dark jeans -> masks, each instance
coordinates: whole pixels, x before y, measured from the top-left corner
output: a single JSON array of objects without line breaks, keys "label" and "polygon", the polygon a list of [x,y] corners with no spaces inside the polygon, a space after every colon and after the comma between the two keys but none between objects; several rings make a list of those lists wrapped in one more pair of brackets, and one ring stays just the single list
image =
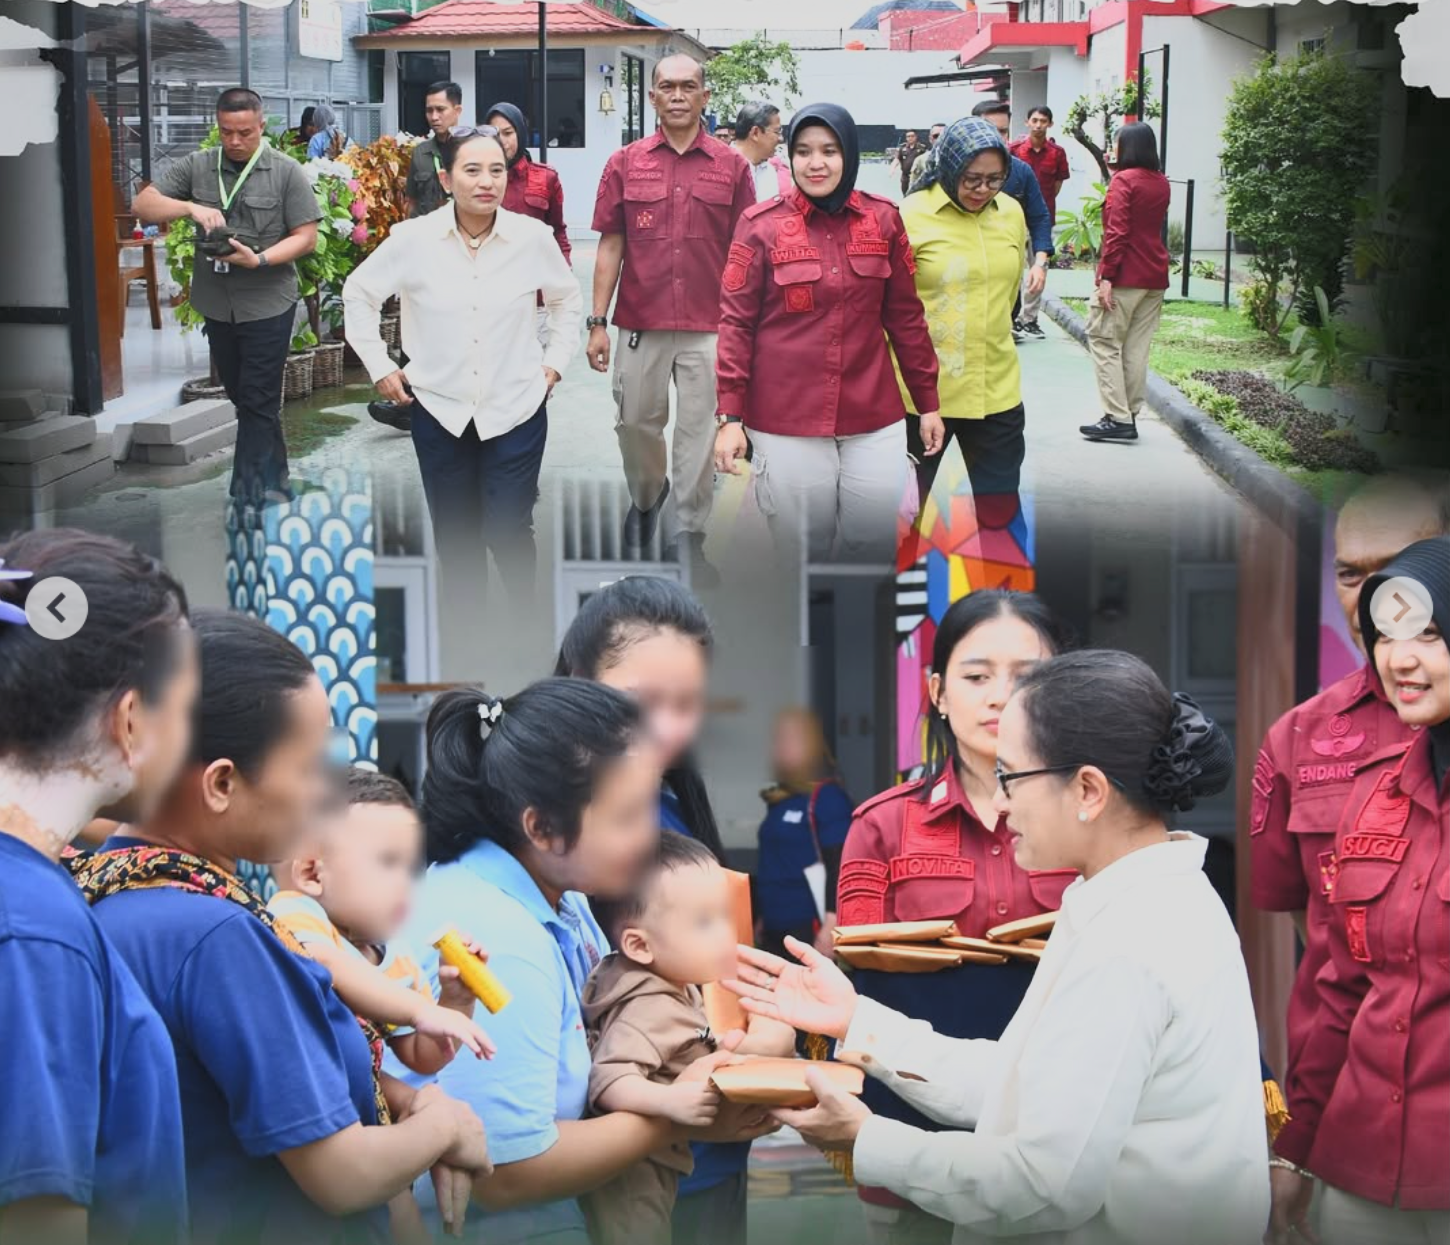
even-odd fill
[{"label": "dark jeans", "polygon": [[677,1198],[672,1218],[672,1239],[675,1245],[747,1245],[747,1173],[741,1172],[715,1185],[687,1197]]},{"label": "dark jeans", "polygon": [[1025,408],[1020,402],[1016,407],[978,419],[944,418],[946,437],[941,451],[935,456],[925,458],[918,417],[907,416],[908,452],[917,462],[917,475],[921,505],[925,504],[950,440],[956,439],[967,467],[979,524],[985,529],[1004,529],[1010,524],[1020,508],[1020,474],[1025,455]]},{"label": "dark jeans", "polygon": [[537,556],[534,541],[533,514],[548,428],[547,402],[522,424],[497,437],[481,440],[473,423],[455,438],[416,398],[411,407],[411,436],[418,460],[441,562],[459,565],[480,553],[480,546],[492,552],[506,591],[523,602],[531,599],[534,590]]},{"label": "dark jeans", "polygon": [[290,498],[289,468],[281,418],[283,370],[289,351],[296,306],[277,316],[242,324],[208,319],[204,327],[218,375],[236,411],[238,428],[230,495],[250,504],[261,504],[269,494]]}]

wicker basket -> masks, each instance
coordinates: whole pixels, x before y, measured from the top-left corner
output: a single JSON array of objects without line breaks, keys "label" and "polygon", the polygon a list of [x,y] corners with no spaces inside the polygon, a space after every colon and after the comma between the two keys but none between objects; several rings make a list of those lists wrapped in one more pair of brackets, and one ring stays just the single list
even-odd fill
[{"label": "wicker basket", "polygon": [[225,387],[219,384],[213,385],[209,376],[188,381],[183,386],[181,392],[181,400],[183,404],[199,400],[217,400],[226,398]]},{"label": "wicker basket", "polygon": [[310,395],[313,389],[314,352],[310,350],[290,354],[284,366],[282,396],[284,401],[292,400]]},{"label": "wicker basket", "polygon": [[312,383],[314,390],[339,386],[343,383],[343,357],[345,348],[342,342],[325,342],[313,349],[314,360],[313,365]]},{"label": "wicker basket", "polygon": [[396,316],[384,316],[380,323],[381,335],[385,344],[391,348],[397,349],[401,346],[400,318]]}]

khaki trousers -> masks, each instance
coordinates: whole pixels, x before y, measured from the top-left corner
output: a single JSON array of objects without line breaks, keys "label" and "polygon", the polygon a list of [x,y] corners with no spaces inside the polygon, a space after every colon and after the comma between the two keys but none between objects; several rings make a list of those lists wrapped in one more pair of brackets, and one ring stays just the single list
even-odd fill
[{"label": "khaki trousers", "polygon": [[1361,1198],[1324,1183],[1316,1228],[1323,1245],[1443,1245],[1450,1237],[1450,1211],[1412,1211],[1387,1206]]},{"label": "khaki trousers", "polygon": [[830,559],[839,534],[836,556],[849,561],[890,562],[894,558],[897,514],[905,496],[909,465],[905,421],[898,421],[876,432],[840,437],[802,437],[750,431],[754,451],[751,476],[756,503],[765,517],[778,552],[788,561],[803,554],[809,562],[822,563]]},{"label": "khaki trousers", "polygon": [[1028,260],[1028,267],[1022,277],[1020,293],[1021,303],[1019,319],[1024,323],[1037,322],[1046,291],[1046,284],[1036,295],[1029,292],[1029,280],[1033,267],[1035,253]]},{"label": "khaki trousers", "polygon": [[612,392],[617,406],[616,429],[632,503],[643,512],[654,508],[665,487],[668,463],[665,433],[670,413],[670,384],[673,379],[676,395],[676,414],[673,439],[673,499],[682,531],[703,534],[713,505],[713,458],[716,430],[716,334],[641,330],[636,347],[629,346],[633,331],[621,328],[615,348]]},{"label": "khaki trousers", "polygon": [[1109,311],[1101,307],[1096,286],[1089,300],[1086,330],[1103,412],[1119,423],[1131,423],[1142,410],[1151,343],[1160,321],[1165,291],[1160,290],[1113,288],[1113,309]]}]

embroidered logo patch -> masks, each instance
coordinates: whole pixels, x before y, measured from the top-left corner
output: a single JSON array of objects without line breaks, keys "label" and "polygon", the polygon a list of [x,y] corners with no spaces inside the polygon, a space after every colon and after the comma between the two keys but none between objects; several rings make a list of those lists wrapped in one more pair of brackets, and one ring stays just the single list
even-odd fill
[{"label": "embroidered logo patch", "polygon": [[787,311],[793,313],[807,313],[814,310],[814,294],[813,287],[805,285],[787,287],[785,293],[785,303]]},{"label": "embroidered logo patch", "polygon": [[842,864],[838,889],[839,898],[838,917],[841,925],[853,925],[879,923],[884,920],[884,896],[888,887],[888,869],[882,862],[871,860],[858,860]]},{"label": "embroidered logo patch", "polygon": [[655,216],[653,211],[645,209],[638,212],[636,218],[636,228],[642,230],[652,229],[655,224]]},{"label": "embroidered logo patch", "polygon": [[731,293],[744,288],[748,278],[749,268],[755,257],[754,249],[740,243],[731,243],[728,253],[727,262],[722,279],[723,288]]},{"label": "embroidered logo patch", "polygon": [[1264,830],[1270,806],[1269,802],[1272,794],[1275,769],[1267,754],[1261,750],[1257,757],[1253,778],[1253,798],[1251,835],[1258,835]]},{"label": "embroidered logo patch", "polygon": [[890,866],[890,878],[892,882],[926,878],[960,878],[970,880],[975,876],[975,862],[956,856],[913,855],[893,857]]},{"label": "embroidered logo patch", "polygon": [[1342,847],[1338,852],[1340,860],[1367,860],[1386,861],[1398,864],[1403,861],[1409,846],[1409,840],[1401,837],[1357,833],[1345,836]]},{"label": "embroidered logo patch", "polygon": [[1348,944],[1351,955],[1356,961],[1367,963],[1373,961],[1367,938],[1367,923],[1368,909],[1358,906],[1346,909],[1346,931]]},{"label": "embroidered logo patch", "polygon": [[913,248],[906,234],[902,233],[900,237],[900,243],[903,254],[903,262],[908,274],[915,275],[917,267]]},{"label": "embroidered logo patch", "polygon": [[1400,771],[1399,766],[1394,771],[1381,775],[1373,793],[1361,811],[1356,823],[1356,830],[1362,833],[1398,835],[1402,834],[1410,813],[1410,797],[1399,794],[1398,782]]},{"label": "embroidered logo patch", "polygon": [[806,234],[805,218],[798,213],[790,212],[781,217],[777,223],[777,241],[780,246],[796,245]]},{"label": "embroidered logo patch", "polygon": [[1353,720],[1346,714],[1337,714],[1331,720],[1328,727],[1330,737],[1326,739],[1314,739],[1310,741],[1313,750],[1318,756],[1339,758],[1359,750],[1367,740],[1364,732],[1352,732]]},{"label": "embroidered logo patch", "polygon": [[1327,850],[1319,853],[1317,859],[1321,882],[1322,892],[1325,896],[1332,896],[1334,884],[1338,871],[1338,864],[1333,850]]}]

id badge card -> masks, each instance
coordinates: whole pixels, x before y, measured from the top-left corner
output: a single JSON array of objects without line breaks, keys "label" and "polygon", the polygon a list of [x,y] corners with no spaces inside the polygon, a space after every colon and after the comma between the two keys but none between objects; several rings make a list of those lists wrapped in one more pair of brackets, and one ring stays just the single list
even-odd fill
[{"label": "id badge card", "polygon": [[217,259],[213,261],[213,272],[219,274],[227,274],[230,270],[230,265],[228,261]]}]

